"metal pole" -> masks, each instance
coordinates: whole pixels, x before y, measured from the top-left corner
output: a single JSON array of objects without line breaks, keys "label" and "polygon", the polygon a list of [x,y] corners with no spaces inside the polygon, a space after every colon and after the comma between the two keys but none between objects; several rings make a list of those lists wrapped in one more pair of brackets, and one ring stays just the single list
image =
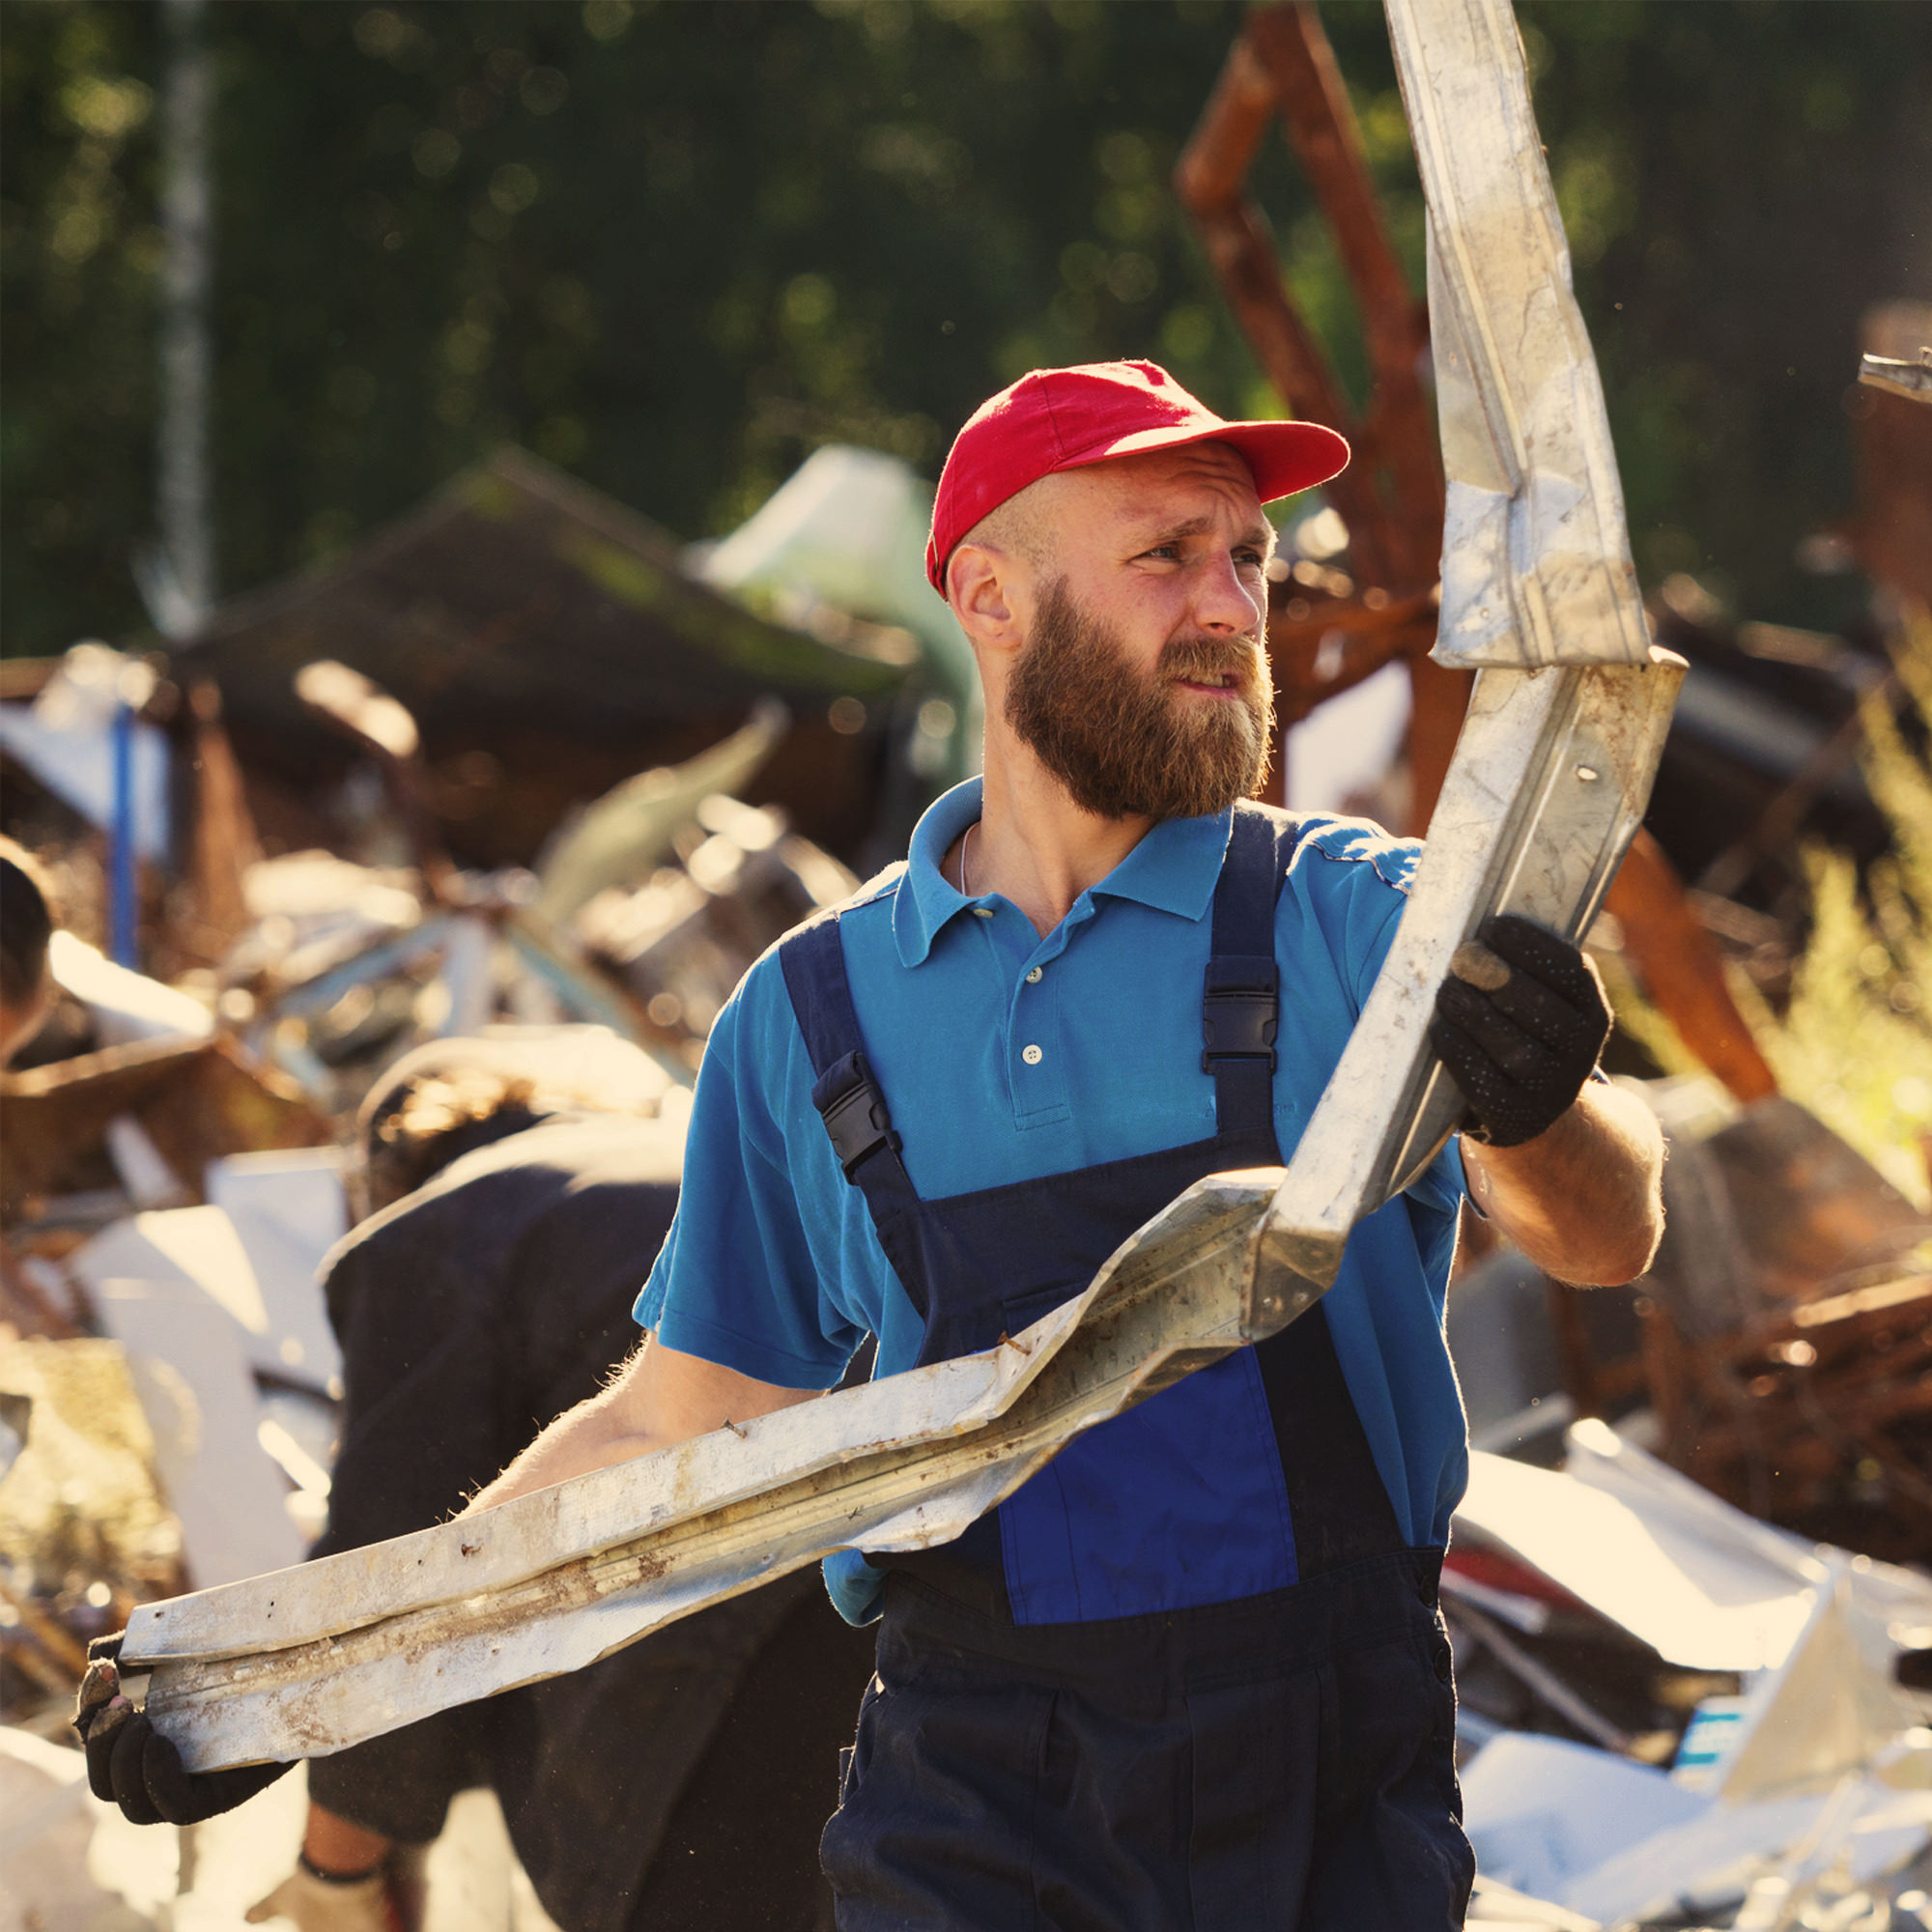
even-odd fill
[{"label": "metal pole", "polygon": [[212,64],[203,35],[205,0],[161,0],[169,46],[163,88],[161,219],[164,237],[159,342],[160,417],[158,436],[157,523],[165,562],[179,594],[167,627],[171,634],[188,634],[198,627],[214,601],[214,573],[208,456],[212,356],[209,304],[213,249],[209,128],[213,85]]}]

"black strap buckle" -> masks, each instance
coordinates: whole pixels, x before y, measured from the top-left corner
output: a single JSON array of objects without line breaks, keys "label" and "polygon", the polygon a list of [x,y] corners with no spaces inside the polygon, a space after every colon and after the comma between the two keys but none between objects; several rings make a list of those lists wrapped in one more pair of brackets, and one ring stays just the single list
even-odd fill
[{"label": "black strap buckle", "polygon": [[896,1152],[902,1145],[899,1137],[892,1130],[888,1106],[861,1053],[855,1050],[833,1065],[814,1084],[811,1098],[822,1119],[848,1181],[853,1181],[858,1166],[883,1146]]},{"label": "black strap buckle", "polygon": [[1265,1058],[1270,1073],[1276,1069],[1275,1042],[1278,1029],[1278,972],[1273,957],[1229,956],[1208,961],[1203,1009],[1204,1040],[1203,1070],[1211,1073],[1216,1061]]}]

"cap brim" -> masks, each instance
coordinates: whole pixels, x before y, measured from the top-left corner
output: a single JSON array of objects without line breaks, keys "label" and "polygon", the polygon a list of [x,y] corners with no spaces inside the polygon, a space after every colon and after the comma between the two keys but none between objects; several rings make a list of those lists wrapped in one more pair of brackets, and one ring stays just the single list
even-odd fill
[{"label": "cap brim", "polygon": [[1266,503],[1325,483],[1346,468],[1351,455],[1348,441],[1335,431],[1321,424],[1296,421],[1247,421],[1221,423],[1209,429],[1153,428],[1134,433],[1058,467],[1065,470],[1130,455],[1209,441],[1226,442],[1239,451],[1250,466],[1260,499]]}]

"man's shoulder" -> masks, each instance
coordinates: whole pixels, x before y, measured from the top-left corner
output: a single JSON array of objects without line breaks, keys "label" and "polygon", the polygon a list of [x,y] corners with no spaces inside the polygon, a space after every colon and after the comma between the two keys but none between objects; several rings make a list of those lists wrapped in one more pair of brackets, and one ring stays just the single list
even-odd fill
[{"label": "man's shoulder", "polygon": [[733,1033],[748,1026],[759,1030],[789,1021],[791,1007],[784,977],[784,951],[807,934],[835,923],[843,927],[847,922],[891,922],[894,899],[907,869],[906,861],[895,861],[843,899],[821,908],[774,941],[747,971],[721,1018]]},{"label": "man's shoulder", "polygon": [[845,898],[819,910],[781,938],[777,944],[780,948],[795,934],[825,922],[880,909],[879,916],[890,917],[890,907],[908,872],[908,862],[902,859],[894,861]]},{"label": "man's shoulder", "polygon": [[1310,811],[1295,816],[1297,835],[1288,875],[1313,893],[1350,888],[1374,881],[1406,897],[1423,852],[1421,841],[1397,837],[1371,819]]}]

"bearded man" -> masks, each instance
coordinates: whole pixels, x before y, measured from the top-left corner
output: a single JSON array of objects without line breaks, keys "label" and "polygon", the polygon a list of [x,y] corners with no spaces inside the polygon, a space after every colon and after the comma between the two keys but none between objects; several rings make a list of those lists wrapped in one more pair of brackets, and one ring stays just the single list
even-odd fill
[{"label": "bearded man", "polygon": [[[677,1216],[636,1311],[648,1341],[609,1391],[557,1422],[476,1501],[476,1508],[803,1400],[834,1385],[868,1332],[883,1375],[991,1346],[1080,1291],[1122,1240],[1205,1174],[1279,1163],[1292,1152],[1382,964],[1419,852],[1368,824],[1253,807],[1273,736],[1263,638],[1272,532],[1261,504],[1323,481],[1347,462],[1342,439],[1311,423],[1224,423],[1151,363],[1035,371],[984,405],[958,435],[938,489],[927,570],[974,645],[987,699],[983,776],[941,797],[917,826],[908,859],[760,959],[715,1026],[698,1081]],[[1571,1281],[1623,1282],[1645,1266],[1659,1232],[1657,1129],[1640,1104],[1590,1076],[1608,1026],[1600,989],[1576,949],[1521,921],[1485,928],[1492,952],[1440,993],[1435,1040],[1476,1117],[1419,1180],[1355,1230],[1335,1288],[1300,1321],[1088,1433],[952,1546],[828,1561],[831,1595],[852,1622],[879,1621],[877,1663],[820,1852],[846,1932],[1012,1927],[1419,1932],[1462,1923],[1472,1874],[1454,1775],[1452,1669],[1435,1597],[1441,1552],[1466,1470],[1463,1415],[1442,1335],[1443,1293],[1463,1189],[1540,1264]]]}]

